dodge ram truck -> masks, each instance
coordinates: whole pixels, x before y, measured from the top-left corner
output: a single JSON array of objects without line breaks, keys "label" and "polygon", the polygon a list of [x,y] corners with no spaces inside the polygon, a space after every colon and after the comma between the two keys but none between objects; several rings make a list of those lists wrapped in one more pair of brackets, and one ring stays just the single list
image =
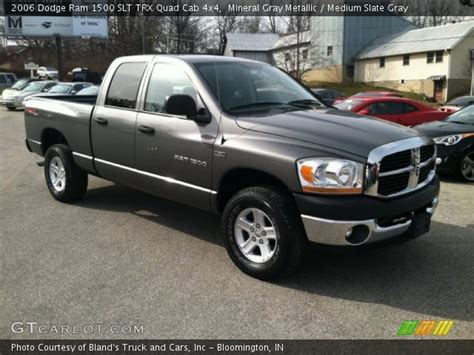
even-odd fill
[{"label": "dodge ram truck", "polygon": [[295,270],[304,255],[307,242],[338,246],[358,246],[398,237],[414,238],[427,232],[438,201],[439,181],[436,175],[436,146],[431,139],[409,128],[325,106],[310,90],[279,69],[270,65],[244,59],[195,55],[187,56],[145,55],[118,58],[110,65],[97,96],[34,98],[28,102],[25,110],[26,144],[30,151],[42,156],[47,187],[57,201],[70,202],[80,199],[86,194],[89,174],[188,205],[220,214],[222,218],[222,233],[229,256],[243,272],[260,279],[275,278]]}]

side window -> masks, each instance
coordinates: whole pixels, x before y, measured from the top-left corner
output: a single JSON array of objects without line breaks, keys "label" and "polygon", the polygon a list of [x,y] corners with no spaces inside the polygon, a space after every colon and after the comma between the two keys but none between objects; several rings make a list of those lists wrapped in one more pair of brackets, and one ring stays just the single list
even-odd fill
[{"label": "side window", "polygon": [[153,70],[147,90],[144,109],[145,111],[165,113],[164,109],[167,98],[172,95],[179,94],[190,95],[196,103],[198,111],[203,105],[193,84],[189,78],[183,70],[175,65],[171,64],[161,64],[159,63],[154,66]]},{"label": "side window", "polygon": [[417,108],[414,106],[409,104],[403,103],[401,105],[402,109],[402,113],[408,113],[412,112],[417,111]]},{"label": "side window", "polygon": [[122,63],[115,72],[109,87],[105,103],[107,105],[130,109],[134,109],[136,105],[138,91],[143,74],[147,63],[138,62],[134,63]]},{"label": "side window", "polygon": [[11,74],[7,74],[8,80],[11,82],[9,83],[14,83],[16,81],[15,77]]},{"label": "side window", "polygon": [[4,75],[0,75],[0,83],[3,84],[7,82],[5,76]]},{"label": "side window", "polygon": [[400,104],[396,102],[377,102],[379,103],[375,103],[368,106],[369,112],[370,114],[379,115],[398,114],[402,113]]}]

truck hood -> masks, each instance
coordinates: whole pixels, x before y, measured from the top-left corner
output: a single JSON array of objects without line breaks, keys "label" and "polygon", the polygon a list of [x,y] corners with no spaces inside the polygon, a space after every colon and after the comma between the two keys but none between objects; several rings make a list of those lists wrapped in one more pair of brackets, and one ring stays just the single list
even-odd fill
[{"label": "truck hood", "polygon": [[340,150],[363,157],[367,157],[370,151],[376,147],[395,141],[415,137],[421,135],[417,131],[403,126],[378,119],[359,115],[350,112],[333,109],[318,110],[292,111],[270,116],[262,116],[240,117],[236,119],[237,123],[241,128],[307,142]]}]

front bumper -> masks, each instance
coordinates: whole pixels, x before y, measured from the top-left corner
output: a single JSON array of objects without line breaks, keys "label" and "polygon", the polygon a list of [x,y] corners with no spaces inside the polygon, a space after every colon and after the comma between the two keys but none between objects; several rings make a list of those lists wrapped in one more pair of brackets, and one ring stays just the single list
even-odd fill
[{"label": "front bumper", "polygon": [[10,107],[21,107],[22,104],[21,101],[18,101],[14,99],[1,99],[0,102],[3,106]]},{"label": "front bumper", "polygon": [[388,200],[381,200],[366,196],[346,197],[311,196],[295,194],[296,199],[308,240],[320,244],[342,246],[354,246],[376,242],[396,237],[409,232],[412,226],[414,216],[423,213],[431,217],[435,211],[438,202],[439,186],[439,181],[436,176],[431,183],[421,190],[407,196]]}]

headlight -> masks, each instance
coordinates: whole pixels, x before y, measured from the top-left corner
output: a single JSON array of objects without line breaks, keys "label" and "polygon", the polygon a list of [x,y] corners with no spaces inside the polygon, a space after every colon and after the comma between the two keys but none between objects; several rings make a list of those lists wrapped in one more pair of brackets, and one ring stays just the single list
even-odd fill
[{"label": "headlight", "polygon": [[456,144],[460,142],[461,140],[470,136],[474,136],[474,133],[464,133],[466,134],[461,134],[445,136],[434,138],[435,143],[440,144],[442,144],[446,146],[451,146]]},{"label": "headlight", "polygon": [[309,158],[297,161],[297,167],[300,181],[303,191],[308,192],[326,194],[361,194],[363,183],[364,165],[353,161],[331,158]]}]

